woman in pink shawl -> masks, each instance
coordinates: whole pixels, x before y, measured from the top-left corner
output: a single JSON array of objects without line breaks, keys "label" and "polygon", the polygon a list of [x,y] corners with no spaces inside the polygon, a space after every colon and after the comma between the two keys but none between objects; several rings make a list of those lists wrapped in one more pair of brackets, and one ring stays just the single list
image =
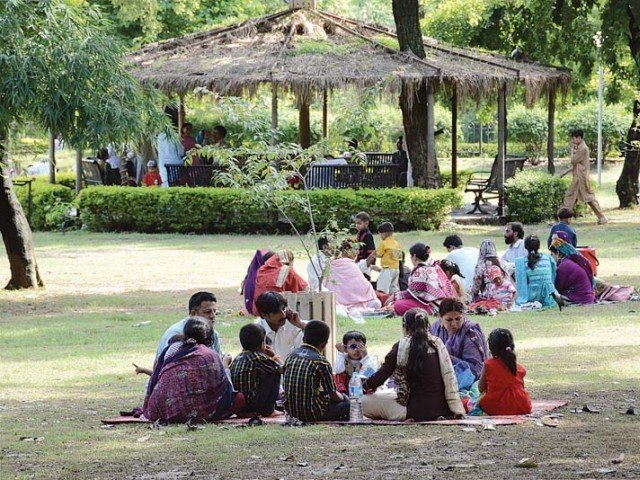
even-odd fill
[{"label": "woman in pink shawl", "polygon": [[255,300],[263,293],[267,291],[280,292],[290,292],[295,293],[305,291],[308,286],[307,282],[294,271],[293,266],[294,257],[292,252],[287,250],[282,250],[277,252],[266,261],[259,269],[256,276],[254,293],[253,314],[259,316],[258,312],[255,306]]},{"label": "woman in pink shawl", "polygon": [[331,260],[329,272],[323,283],[324,286],[327,290],[335,293],[336,304],[344,306],[348,310],[353,308],[362,309],[370,308],[377,309],[381,308],[381,303],[377,296],[371,284],[364,276],[355,262],[356,252],[352,249],[350,241],[345,241],[340,249],[341,253],[335,258]]},{"label": "woman in pink shawl", "polygon": [[408,282],[408,289],[396,293],[393,298],[394,313],[401,316],[411,308],[421,308],[431,315],[438,311],[439,302],[444,298],[457,297],[457,292],[444,272],[437,263],[429,261],[430,248],[422,243],[415,243],[410,250],[410,257],[414,267]]}]

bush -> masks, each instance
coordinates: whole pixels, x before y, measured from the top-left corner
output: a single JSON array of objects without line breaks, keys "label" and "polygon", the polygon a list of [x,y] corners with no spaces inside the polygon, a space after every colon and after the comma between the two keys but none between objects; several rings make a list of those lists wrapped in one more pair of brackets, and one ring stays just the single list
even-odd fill
[{"label": "bush", "polygon": [[[56,172],[56,184],[62,185],[71,189],[75,190],[75,182],[76,178],[75,176],[75,172]],[[33,177],[37,183],[44,183],[49,184],[49,179],[48,175],[42,175]]]},{"label": "bush", "polygon": [[532,160],[535,165],[538,161],[546,144],[548,131],[547,119],[544,112],[539,108],[527,109],[522,106],[517,106],[509,114],[508,134],[510,141],[514,140],[524,144],[524,150],[527,156]]},{"label": "bush", "polygon": [[[82,224],[92,231],[116,231],[196,233],[226,233],[289,232],[290,228],[280,217],[276,208],[264,208],[253,201],[250,194],[244,190],[223,188],[192,188],[178,187],[158,189],[146,188],[92,187],[82,191],[77,199]],[[351,215],[364,209],[373,216],[374,222],[389,221],[393,222],[397,230],[424,229],[438,228],[447,217],[451,209],[461,204],[461,193],[450,189],[429,190],[417,189],[383,189],[379,190],[315,190],[310,193],[316,224],[320,229],[335,218],[339,227],[349,227],[352,222]],[[300,232],[310,230],[309,217],[298,205],[287,212]],[[280,195],[304,195],[296,191],[284,191]]]},{"label": "bush", "polygon": [[[540,171],[525,170],[517,173],[515,177],[505,183],[505,194],[510,220],[516,220],[528,224],[532,224],[554,219],[557,211],[563,204],[564,197],[570,183],[570,179],[556,177]],[[577,204],[575,208],[576,216],[584,213],[584,205]]]},{"label": "bush", "polygon": [[[55,205],[61,203],[69,204],[73,199],[75,194],[74,190],[62,185],[52,185],[48,183],[36,181],[32,183],[32,203],[31,226],[33,230],[44,230],[54,228],[51,224],[47,225],[47,220],[46,218],[48,210]],[[16,194],[23,208],[25,215],[28,215],[28,186],[15,187]]]}]

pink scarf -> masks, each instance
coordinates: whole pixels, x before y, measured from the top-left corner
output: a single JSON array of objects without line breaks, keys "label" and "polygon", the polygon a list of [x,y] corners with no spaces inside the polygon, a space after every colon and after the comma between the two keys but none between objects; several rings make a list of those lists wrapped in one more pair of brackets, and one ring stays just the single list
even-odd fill
[{"label": "pink scarf", "polygon": [[371,284],[364,276],[353,260],[349,258],[338,258],[331,261],[329,275],[323,282],[326,289],[335,293],[336,299],[336,304],[342,305],[348,308],[366,308],[368,302],[377,299],[376,294]]}]

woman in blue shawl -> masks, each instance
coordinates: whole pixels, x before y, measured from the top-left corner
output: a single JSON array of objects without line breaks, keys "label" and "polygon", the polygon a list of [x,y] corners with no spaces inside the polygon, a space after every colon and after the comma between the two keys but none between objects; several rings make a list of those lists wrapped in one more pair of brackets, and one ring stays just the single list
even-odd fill
[{"label": "woman in blue shawl", "polygon": [[525,240],[524,245],[528,253],[528,257],[520,257],[515,260],[515,267],[516,287],[517,293],[516,304],[521,305],[534,302],[539,302],[543,309],[553,307],[557,302],[562,303],[554,284],[556,279],[556,262],[550,255],[539,253],[540,245],[540,239],[535,235],[529,235]]}]

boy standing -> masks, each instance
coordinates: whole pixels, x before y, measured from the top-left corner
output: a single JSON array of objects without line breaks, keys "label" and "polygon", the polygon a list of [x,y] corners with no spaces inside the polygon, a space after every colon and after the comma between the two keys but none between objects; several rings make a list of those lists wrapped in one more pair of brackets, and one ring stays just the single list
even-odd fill
[{"label": "boy standing", "polygon": [[324,420],[349,420],[349,399],[344,395],[338,392],[333,378],[331,365],[321,353],[326,346],[330,335],[329,327],[323,322],[317,321],[309,321],[304,330],[303,345],[292,352],[285,361],[283,378],[285,398],[285,409],[290,416],[305,422],[312,422]]},{"label": "boy standing", "polygon": [[399,265],[402,254],[402,246],[393,238],[394,226],[389,222],[384,222],[377,228],[381,236],[382,242],[370,256],[368,262],[372,264],[375,263],[376,257],[381,259],[381,264],[382,270],[379,275],[377,281],[377,290],[388,295],[391,295],[399,291]]},{"label": "boy standing", "polygon": [[371,254],[375,251],[376,248],[373,236],[369,229],[370,217],[366,212],[358,212],[355,217],[355,227],[357,231],[356,240],[360,245],[359,251],[356,260],[356,264],[362,260],[367,260]]},{"label": "boy standing", "polygon": [[548,247],[552,246],[551,245],[553,235],[561,231],[567,233],[570,242],[575,247],[577,247],[577,234],[571,225],[574,214],[573,210],[571,208],[563,207],[558,210],[557,214],[558,222],[552,226],[548,239]]},{"label": "boy standing", "polygon": [[243,412],[254,412],[261,416],[269,416],[273,413],[279,392],[281,371],[281,359],[275,353],[272,348],[266,345],[264,328],[256,324],[249,324],[242,327],[239,334],[240,342],[243,350],[233,361],[230,367],[232,384],[236,390],[244,394],[246,402]]},{"label": "boy standing", "polygon": [[147,165],[148,172],[144,175],[142,183],[148,187],[155,186],[159,187],[162,186],[162,179],[158,171],[157,164],[154,160],[150,160]]}]

